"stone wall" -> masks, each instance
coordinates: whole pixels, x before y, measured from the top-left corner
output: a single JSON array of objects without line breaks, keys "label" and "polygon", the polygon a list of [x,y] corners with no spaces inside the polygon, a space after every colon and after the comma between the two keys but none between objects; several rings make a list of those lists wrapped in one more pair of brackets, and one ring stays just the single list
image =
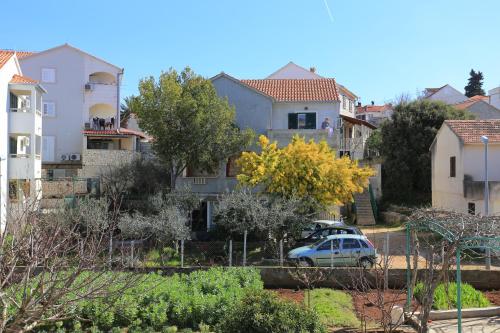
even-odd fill
[{"label": "stone wall", "polygon": [[44,179],[42,182],[42,195],[44,199],[55,198],[63,198],[70,195],[77,194],[87,194],[87,180],[76,180],[74,181],[70,178],[66,178],[64,179],[60,179],[48,180]]},{"label": "stone wall", "polygon": [[79,172],[79,177],[95,177],[105,172],[111,168],[119,166],[119,165],[131,163],[135,159],[140,157],[140,153],[135,151],[127,150],[111,150],[89,149],[84,149],[82,157],[82,168]]}]

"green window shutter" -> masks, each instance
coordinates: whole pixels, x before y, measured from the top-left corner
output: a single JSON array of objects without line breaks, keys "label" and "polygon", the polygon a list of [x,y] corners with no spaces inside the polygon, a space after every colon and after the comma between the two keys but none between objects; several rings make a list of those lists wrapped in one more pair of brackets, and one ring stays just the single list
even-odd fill
[{"label": "green window shutter", "polygon": [[306,116],[306,129],[316,129],[316,113],[307,113]]},{"label": "green window shutter", "polygon": [[288,116],[288,129],[297,129],[298,124],[297,123],[297,114],[295,113],[289,113]]}]

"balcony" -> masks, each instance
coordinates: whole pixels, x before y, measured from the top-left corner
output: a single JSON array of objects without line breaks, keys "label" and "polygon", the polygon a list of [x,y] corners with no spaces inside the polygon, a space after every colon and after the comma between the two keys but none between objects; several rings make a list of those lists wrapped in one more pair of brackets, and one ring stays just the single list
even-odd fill
[{"label": "balcony", "polygon": [[86,96],[89,105],[100,104],[105,104],[116,105],[117,95],[117,88],[116,84],[112,83],[108,84],[109,83],[94,83],[90,82],[85,84],[85,88]]},{"label": "balcony", "polygon": [[364,150],[364,141],[362,137],[352,138],[347,138],[343,137],[339,130],[335,129],[333,133],[329,134],[328,130],[316,129],[278,129],[276,130],[268,130],[268,138],[272,141],[277,141],[279,147],[283,147],[289,144],[294,136],[298,135],[305,138],[306,142],[312,139],[316,142],[326,141],[328,145],[339,152],[345,153],[346,152],[355,159],[362,159]]}]

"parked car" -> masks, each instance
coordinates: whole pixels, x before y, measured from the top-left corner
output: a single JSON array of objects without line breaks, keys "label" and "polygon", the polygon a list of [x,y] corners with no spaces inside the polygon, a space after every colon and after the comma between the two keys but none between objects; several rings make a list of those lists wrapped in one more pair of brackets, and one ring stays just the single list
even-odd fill
[{"label": "parked car", "polygon": [[307,237],[311,234],[320,229],[328,227],[341,226],[345,226],[345,224],[342,219],[340,220],[317,220],[313,222],[308,224],[307,226],[302,229],[301,236],[303,238]]},{"label": "parked car", "polygon": [[377,256],[376,250],[372,243],[363,235],[339,234],[328,236],[310,245],[300,247],[292,250],[288,253],[287,258],[290,262],[301,265],[310,266],[331,266],[333,260],[333,266],[360,266],[364,268],[370,268],[375,264]]},{"label": "parked car", "polygon": [[346,234],[359,235],[363,235],[360,229],[354,226],[342,225],[344,226],[337,226],[322,228],[314,232],[308,236],[304,238],[298,239],[296,241],[298,244],[305,245],[311,244],[316,242],[321,239],[323,239],[331,235]]}]

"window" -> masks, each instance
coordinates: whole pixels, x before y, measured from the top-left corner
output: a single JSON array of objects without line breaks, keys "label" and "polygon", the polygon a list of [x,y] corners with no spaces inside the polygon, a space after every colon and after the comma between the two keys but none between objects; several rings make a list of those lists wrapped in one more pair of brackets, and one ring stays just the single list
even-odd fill
[{"label": "window", "polygon": [[347,109],[347,100],[345,95],[342,95],[342,104],[344,109]]},{"label": "window", "polygon": [[360,243],[362,248],[369,248],[368,244],[364,241],[363,240],[359,240]]},{"label": "window", "polygon": [[30,181],[25,179],[13,179],[9,180],[9,199],[14,200],[21,200],[30,196]]},{"label": "window", "polygon": [[351,113],[353,110],[353,101],[351,100],[349,100],[349,109]]},{"label": "window", "polygon": [[45,83],[55,83],[56,81],[56,77],[55,68],[42,68],[41,73],[41,81]]},{"label": "window", "polygon": [[353,239],[348,238],[344,239],[343,238],[343,243],[342,248],[345,249],[356,249],[360,248],[360,245],[357,239]]},{"label": "window", "polygon": [[43,116],[46,117],[55,117],[55,104],[54,102],[44,101],[43,104]]},{"label": "window", "polygon": [[317,249],[318,251],[325,250],[331,250],[332,247],[332,245],[334,250],[339,248],[339,240],[337,239],[333,239],[335,240],[331,240],[324,243]]},{"label": "window", "polygon": [[107,139],[88,139],[87,142],[87,149],[96,149],[109,150],[113,150],[115,145],[114,144],[113,140]]},{"label": "window", "polygon": [[9,154],[14,157],[18,157],[25,156],[29,155],[31,152],[30,142],[30,138],[28,135],[10,134],[9,137]]},{"label": "window", "polygon": [[35,135],[35,155],[40,156],[41,154],[41,143],[42,139],[41,136],[37,135]]},{"label": "window", "polygon": [[468,205],[468,213],[472,215],[475,215],[476,214],[475,203],[469,202]]},{"label": "window", "polygon": [[456,177],[456,158],[457,157],[454,156],[450,157],[450,177]]},{"label": "window", "polygon": [[288,129],[316,129],[316,113],[289,113],[288,116]]},{"label": "window", "polygon": [[233,156],[229,157],[228,161],[226,165],[226,177],[235,177],[239,174],[240,170],[236,163],[236,160],[241,156],[239,155],[237,156]]}]

